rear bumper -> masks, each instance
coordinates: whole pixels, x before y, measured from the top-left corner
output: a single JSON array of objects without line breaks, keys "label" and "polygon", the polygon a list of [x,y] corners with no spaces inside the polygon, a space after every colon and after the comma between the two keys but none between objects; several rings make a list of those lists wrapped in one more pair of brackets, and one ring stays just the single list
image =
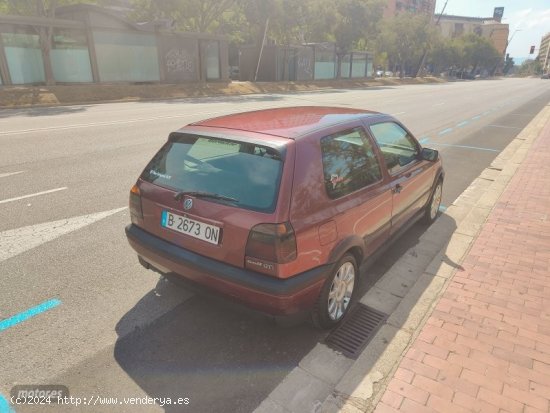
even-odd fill
[{"label": "rear bumper", "polygon": [[274,278],[263,274],[232,266],[197,254],[161,239],[132,224],[126,227],[126,233],[129,243],[143,261],[161,272],[172,272],[184,278],[221,294],[237,300],[253,308],[270,314],[283,316],[298,313],[312,308],[326,279],[331,272],[333,266],[327,265],[318,267],[287,279]]}]

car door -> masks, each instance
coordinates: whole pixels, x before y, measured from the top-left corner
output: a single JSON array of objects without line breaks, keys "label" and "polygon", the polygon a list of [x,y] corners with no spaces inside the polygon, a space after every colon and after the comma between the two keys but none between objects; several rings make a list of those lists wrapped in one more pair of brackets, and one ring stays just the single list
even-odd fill
[{"label": "car door", "polygon": [[391,234],[395,233],[412,218],[421,211],[428,201],[434,178],[434,172],[429,162],[422,160],[420,156],[420,146],[416,140],[406,129],[396,122],[392,121],[384,121],[370,125],[369,129],[373,136],[384,159],[386,168],[391,180],[393,196],[392,221]]},{"label": "car door", "polygon": [[321,148],[325,191],[334,214],[339,237],[345,237],[354,236],[363,240],[365,247],[365,256],[371,255],[389,236],[391,227],[392,195],[390,187],[382,172],[380,161],[375,146],[362,126],[357,126],[321,138]]}]

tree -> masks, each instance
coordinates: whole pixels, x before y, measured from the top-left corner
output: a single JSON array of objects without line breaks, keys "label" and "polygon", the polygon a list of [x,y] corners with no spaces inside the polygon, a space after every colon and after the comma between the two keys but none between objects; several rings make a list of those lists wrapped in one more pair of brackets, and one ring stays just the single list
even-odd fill
[{"label": "tree", "polygon": [[428,16],[419,15],[406,12],[402,12],[395,17],[386,20],[382,23],[382,27],[377,42],[378,48],[387,52],[390,61],[399,67],[400,77],[404,76],[406,68],[412,68],[417,65],[424,51],[433,40],[435,35],[435,31]]},{"label": "tree", "polygon": [[540,75],[542,72],[542,66],[539,60],[528,59],[523,62],[519,69],[519,74],[522,76],[527,76]]},{"label": "tree", "polygon": [[134,10],[128,17],[136,21],[148,21],[160,19],[170,19],[174,21],[176,27],[182,31],[201,32],[210,32],[215,33],[219,32],[219,28],[223,26],[224,14],[236,5],[237,0],[164,0],[160,1],[156,0],[130,0]]},{"label": "tree", "polygon": [[513,57],[512,59],[507,53],[503,69],[503,73],[506,75],[507,74],[511,71],[515,64]]},{"label": "tree", "polygon": [[[361,41],[366,46],[367,39],[374,31],[383,14],[384,2],[379,0],[341,0],[336,2],[337,18],[333,33],[338,61],[342,61],[343,57],[352,51]],[[336,77],[340,78],[340,65],[337,65],[338,69]]]}]

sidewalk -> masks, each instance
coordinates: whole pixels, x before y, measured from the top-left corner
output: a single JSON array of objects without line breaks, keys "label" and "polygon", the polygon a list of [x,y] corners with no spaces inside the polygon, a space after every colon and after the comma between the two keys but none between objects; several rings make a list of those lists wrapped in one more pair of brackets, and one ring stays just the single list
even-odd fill
[{"label": "sidewalk", "polygon": [[421,412],[550,413],[550,122],[547,115],[544,127],[527,152],[525,158],[491,211],[458,270],[453,275],[431,314],[400,362],[374,410],[378,413],[395,412]]}]

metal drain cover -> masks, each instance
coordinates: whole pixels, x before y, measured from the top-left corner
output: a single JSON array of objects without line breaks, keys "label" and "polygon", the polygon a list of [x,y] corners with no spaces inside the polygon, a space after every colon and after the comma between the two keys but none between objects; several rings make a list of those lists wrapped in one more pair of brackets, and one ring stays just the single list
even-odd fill
[{"label": "metal drain cover", "polygon": [[355,307],[343,323],[330,333],[325,340],[325,344],[334,350],[338,351],[350,358],[356,359],[385,321],[388,315],[359,303]]}]

